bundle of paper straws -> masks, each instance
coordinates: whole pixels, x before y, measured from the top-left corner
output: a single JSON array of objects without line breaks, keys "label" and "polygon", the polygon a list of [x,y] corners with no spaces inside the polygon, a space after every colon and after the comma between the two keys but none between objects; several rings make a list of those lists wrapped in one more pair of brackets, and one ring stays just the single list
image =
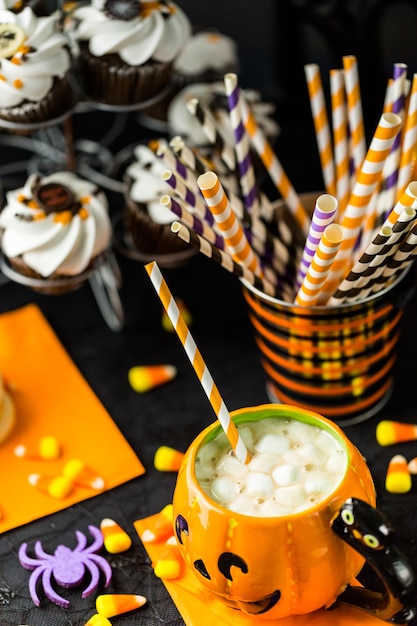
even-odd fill
[{"label": "bundle of paper straws", "polygon": [[[172,187],[172,193],[161,198],[161,204],[178,216],[171,226],[171,231],[226,269],[264,293],[286,302],[308,306],[350,303],[378,293],[392,283],[414,259],[417,252],[417,181],[413,180],[417,134],[417,73],[411,83],[406,79],[406,64],[395,64],[393,78],[389,80],[382,113],[368,150],[366,146],[357,62],[354,56],[343,57],[343,68],[330,71],[331,107],[331,124],[328,118],[319,67],[314,64],[305,65],[305,71],[325,190],[315,201],[314,210],[307,211],[252,112],[239,85],[237,74],[225,74],[224,82],[235,143],[231,146],[210,110],[193,97],[187,104],[188,110],[198,118],[216,157],[208,157],[178,136],[169,142],[161,141],[157,150],[167,167],[162,178]],[[285,202],[288,220],[277,213],[274,203],[257,187],[252,158],[253,151],[259,156],[281,199]],[[231,182],[231,177],[220,178],[225,169],[236,174],[237,188]]]}]

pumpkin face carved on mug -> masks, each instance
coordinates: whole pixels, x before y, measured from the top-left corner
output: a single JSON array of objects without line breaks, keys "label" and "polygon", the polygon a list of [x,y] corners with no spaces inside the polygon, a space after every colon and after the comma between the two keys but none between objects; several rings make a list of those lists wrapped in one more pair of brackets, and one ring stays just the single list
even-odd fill
[{"label": "pumpkin face carved on mug", "polygon": [[[375,492],[371,474],[361,454],[336,425],[316,414],[284,405],[266,405],[232,412],[232,416],[240,431],[255,423],[267,429],[269,420],[276,417],[310,426],[315,433],[325,433],[342,452],[342,471],[334,486],[316,502],[301,503],[295,497],[294,512],[262,516],[252,510],[248,515],[232,503],[225,506],[206,493],[203,479],[196,477],[196,464],[200,453],[204,457],[204,445],[211,444],[218,436],[222,437],[220,425],[214,424],[201,433],[186,452],[177,480],[173,502],[176,535],[180,552],[203,586],[221,597],[228,605],[262,619],[274,619],[311,612],[320,608],[331,606],[356,577],[365,562],[364,556],[350,547],[332,528],[332,523],[345,501],[351,498],[360,499],[374,511]],[[264,506],[263,497],[258,497],[258,508]],[[244,492],[251,483],[246,475],[245,482]],[[291,475],[280,469],[279,476]],[[289,451],[286,458],[294,460]],[[247,467],[241,465],[243,475]],[[213,467],[206,474],[213,473]]]}]

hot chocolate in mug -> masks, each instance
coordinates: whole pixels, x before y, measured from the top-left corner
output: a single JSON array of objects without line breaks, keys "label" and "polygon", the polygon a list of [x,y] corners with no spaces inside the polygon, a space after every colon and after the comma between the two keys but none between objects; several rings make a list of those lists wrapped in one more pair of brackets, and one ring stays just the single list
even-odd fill
[{"label": "hot chocolate in mug", "polygon": [[[392,542],[393,529],[385,516],[375,508],[376,496],[371,474],[362,455],[336,424],[316,413],[286,405],[270,404],[233,411],[231,415],[252,458],[246,466],[235,457],[219,423],[214,423],[197,436],[185,454],[177,479],[173,500],[175,530],[180,552],[203,586],[224,600],[227,605],[250,614],[260,620],[276,619],[308,613],[324,607],[329,608],[340,602],[354,605],[386,621],[407,624],[416,614],[417,592],[416,577],[407,559]],[[381,579],[383,592],[361,588],[355,580],[367,560]]]}]

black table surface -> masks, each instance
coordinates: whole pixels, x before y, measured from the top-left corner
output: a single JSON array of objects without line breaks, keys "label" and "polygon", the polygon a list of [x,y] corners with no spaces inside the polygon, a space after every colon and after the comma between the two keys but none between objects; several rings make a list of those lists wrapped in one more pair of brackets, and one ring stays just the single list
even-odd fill
[{"label": "black table surface", "polygon": [[[28,587],[29,572],[20,567],[17,554],[20,543],[40,540],[49,553],[79,530],[86,532],[89,524],[98,525],[105,516],[115,519],[131,536],[133,544],[130,550],[120,555],[106,556],[113,569],[113,579],[106,592],[143,594],[148,603],[139,610],[113,619],[115,625],[179,626],[184,623],[162,582],[154,575],[150,561],[133,527],[133,521],[157,512],[171,500],[177,475],[155,471],[153,460],[156,449],[164,443],[184,452],[198,432],[216,418],[177,336],[161,327],[161,305],[142,264],[116,252],[123,278],[120,294],[126,317],[120,332],[111,331],[103,318],[88,284],[73,293],[57,296],[41,295],[8,280],[0,285],[0,313],[11,311],[31,302],[37,303],[72,359],[144,465],[145,474],[118,487],[52,515],[0,535],[0,626],[82,626],[94,614],[96,594],[82,600],[80,588],[64,591],[72,606],[64,610],[44,598],[38,609],[31,600]],[[265,376],[260,364],[238,279],[199,254],[182,267],[162,270],[173,294],[184,301],[192,316],[192,333],[229,410],[266,403]],[[385,488],[386,467],[394,454],[402,454],[409,460],[417,455],[417,441],[383,448],[376,443],[375,427],[382,418],[417,423],[415,391],[415,366],[417,355],[416,313],[417,300],[414,294],[406,306],[395,372],[395,384],[391,397],[379,414],[357,425],[345,427],[345,432],[366,458],[375,482],[379,508],[389,516],[397,531],[397,543],[417,569],[417,479],[413,477],[413,487],[408,494],[389,494]],[[170,383],[143,394],[134,392],[128,381],[128,371],[133,365],[171,362],[178,368],[177,377]],[[294,159],[287,158],[286,165],[294,181],[301,180],[298,190],[319,188],[321,184],[313,167],[300,178],[299,146],[292,145]],[[373,575],[365,569],[362,579],[372,581]],[[97,593],[105,591],[101,585]]]}]

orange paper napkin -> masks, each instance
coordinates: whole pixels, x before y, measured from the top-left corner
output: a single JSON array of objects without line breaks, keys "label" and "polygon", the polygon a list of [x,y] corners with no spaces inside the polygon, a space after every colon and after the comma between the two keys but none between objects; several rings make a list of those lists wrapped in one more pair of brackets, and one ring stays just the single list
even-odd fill
[{"label": "orange paper napkin", "polygon": [[[323,609],[304,615],[272,620],[260,619],[227,607],[212,593],[200,584],[197,577],[184,564],[181,577],[174,580],[162,580],[182,617],[187,626],[229,626],[363,626],[381,626],[382,621],[369,615],[362,611],[346,606],[340,606],[331,610]],[[160,556],[166,549],[164,541],[143,544],[153,564],[155,564]],[[148,520],[155,516],[134,521],[134,526],[139,536],[149,527]]]},{"label": "orange paper napkin", "polygon": [[[64,465],[71,459],[79,459],[89,469],[104,480],[104,490],[110,489],[144,473],[144,467],[119,430],[113,420],[82,376],[37,306],[32,304],[17,310],[0,315],[0,371],[10,389],[16,404],[17,421],[11,436],[0,445],[1,488],[0,493],[0,533],[62,509],[96,495],[96,490],[75,484],[72,492],[62,500],[53,498],[28,482],[28,475],[35,474],[50,477],[59,476]],[[15,447],[21,444],[35,449],[43,436],[54,436],[62,446],[62,454],[58,459],[51,461],[18,458],[14,453]]]}]

